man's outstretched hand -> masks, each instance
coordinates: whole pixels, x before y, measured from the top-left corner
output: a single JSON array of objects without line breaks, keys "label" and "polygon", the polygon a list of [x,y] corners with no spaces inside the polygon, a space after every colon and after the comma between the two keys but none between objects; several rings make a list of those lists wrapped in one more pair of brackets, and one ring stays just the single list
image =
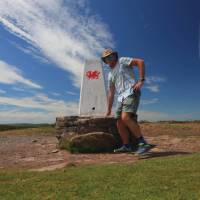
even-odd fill
[{"label": "man's outstretched hand", "polygon": [[133,90],[136,91],[140,90],[142,87],[144,83],[143,81],[140,81],[136,82],[133,86]]}]

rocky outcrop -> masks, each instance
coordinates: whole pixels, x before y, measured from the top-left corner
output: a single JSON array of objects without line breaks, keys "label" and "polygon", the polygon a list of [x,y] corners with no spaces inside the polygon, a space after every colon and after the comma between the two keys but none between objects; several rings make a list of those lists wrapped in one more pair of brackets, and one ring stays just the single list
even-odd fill
[{"label": "rocky outcrop", "polygon": [[116,148],[116,140],[113,135],[109,134],[110,133],[98,132],[94,132],[92,133],[87,133],[82,135],[78,135],[71,138],[70,143],[70,147],[71,151],[75,152],[84,153],[89,153],[94,152],[92,153],[107,152],[112,152],[114,148],[115,146]]},{"label": "rocky outcrop", "polygon": [[[89,117],[74,116],[70,116],[66,117],[60,117],[56,118],[56,129],[57,137],[59,141],[59,147],[62,148],[69,149],[67,150],[73,151],[71,146],[75,145],[77,150],[78,148],[76,144],[72,142],[76,137],[82,140],[82,135],[86,135],[83,137],[84,139],[84,144],[79,144],[79,145],[81,149],[81,145],[85,145],[85,141],[90,141],[88,144],[90,143],[91,145],[91,149],[90,147],[91,152],[99,152],[99,150],[95,150],[92,146],[94,144],[97,142],[97,138],[99,138],[98,144],[98,148],[96,149],[101,149],[100,146],[105,147],[106,150],[109,145],[113,146],[111,147],[113,148],[121,145],[121,141],[116,125],[116,121],[117,120],[112,117]],[[112,145],[111,145],[108,134],[110,134],[113,139],[115,140],[115,145],[113,142]],[[135,141],[133,137],[130,137],[131,140],[134,145]],[[96,142],[92,143],[92,138]],[[105,137],[105,139],[104,140],[101,138]],[[90,136],[94,136],[95,134],[95,138]],[[106,133],[107,134],[102,134],[102,133]],[[85,149],[89,149],[88,147]],[[90,133],[89,135],[87,134]],[[78,137],[81,136],[80,138]]]},{"label": "rocky outcrop", "polygon": [[110,117],[84,117],[74,116],[71,116],[67,117],[62,117],[56,118],[56,129],[57,135],[60,135],[69,133],[73,133],[82,134],[92,132],[107,132],[112,134],[113,133],[118,133],[116,126],[116,121],[114,118]]}]

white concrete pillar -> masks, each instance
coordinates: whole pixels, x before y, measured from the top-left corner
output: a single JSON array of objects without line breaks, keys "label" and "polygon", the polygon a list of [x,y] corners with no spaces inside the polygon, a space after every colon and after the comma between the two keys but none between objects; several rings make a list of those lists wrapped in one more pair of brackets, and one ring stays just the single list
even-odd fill
[{"label": "white concrete pillar", "polygon": [[90,116],[104,116],[107,110],[107,97],[106,93],[104,77],[103,73],[102,64],[100,60],[86,60],[85,62],[83,76],[81,86],[80,100],[79,107],[79,114],[83,116],[83,115]]}]

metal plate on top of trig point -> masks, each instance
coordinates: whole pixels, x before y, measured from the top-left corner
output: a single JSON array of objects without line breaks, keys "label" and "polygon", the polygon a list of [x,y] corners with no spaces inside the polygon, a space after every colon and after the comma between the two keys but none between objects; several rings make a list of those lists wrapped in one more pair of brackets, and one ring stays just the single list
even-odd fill
[{"label": "metal plate on top of trig point", "polygon": [[81,115],[85,115],[98,116],[105,115],[107,108],[107,99],[105,85],[102,64],[100,60],[86,60],[84,67],[83,78],[82,77],[81,90],[80,96],[79,113]]}]

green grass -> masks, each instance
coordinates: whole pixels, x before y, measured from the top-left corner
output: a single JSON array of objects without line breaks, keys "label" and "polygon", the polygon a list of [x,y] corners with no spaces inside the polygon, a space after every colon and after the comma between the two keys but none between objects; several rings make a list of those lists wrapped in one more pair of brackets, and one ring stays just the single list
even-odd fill
[{"label": "green grass", "polygon": [[163,158],[159,158],[148,160],[143,160],[134,164],[94,166],[76,167],[67,167],[64,169],[51,172],[15,172],[11,171],[4,172],[0,172],[0,199],[5,200],[9,199],[13,200],[18,199],[33,199],[38,200],[38,199],[79,200],[87,200],[91,199],[100,200],[132,200],[136,199],[145,200],[196,200],[200,199],[200,154],[195,154],[191,155]]}]

